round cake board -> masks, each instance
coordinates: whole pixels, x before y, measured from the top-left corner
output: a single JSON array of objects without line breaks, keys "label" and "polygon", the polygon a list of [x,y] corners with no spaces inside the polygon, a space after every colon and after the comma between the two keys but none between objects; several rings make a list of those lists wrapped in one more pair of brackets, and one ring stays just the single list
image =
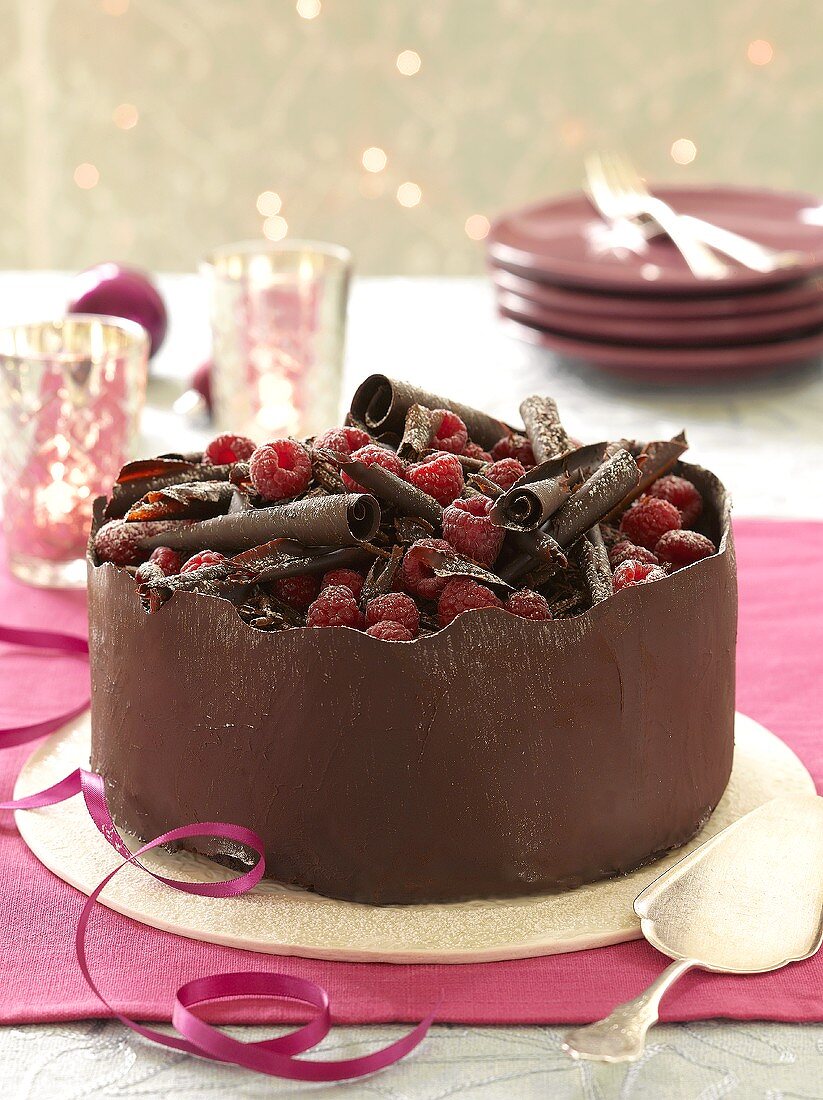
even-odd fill
[{"label": "round cake board", "polygon": [[[733,771],[727,790],[711,819],[689,844],[633,872],[562,893],[457,903],[378,907],[336,900],[272,882],[263,882],[250,893],[234,899],[217,899],[184,894],[161,884],[134,866],[126,866],[100,896],[103,904],[142,923],[194,939],[260,952],[342,961],[410,963],[459,963],[507,960],[586,949],[639,938],[641,934],[632,901],[654,879],[699,844],[772,797],[815,792],[814,782],[800,761],[784,743],[755,721],[738,714]],[[88,895],[121,860],[97,831],[79,796],[53,807],[16,813],[17,825],[26,843],[43,864],[61,878]],[[53,784],[77,766],[89,766],[90,719],[88,713],[67,724],[36,749],[18,776],[14,794],[17,799]],[[170,878],[216,881],[228,872],[206,858],[185,852],[168,853],[159,849],[147,854],[146,862]]]}]

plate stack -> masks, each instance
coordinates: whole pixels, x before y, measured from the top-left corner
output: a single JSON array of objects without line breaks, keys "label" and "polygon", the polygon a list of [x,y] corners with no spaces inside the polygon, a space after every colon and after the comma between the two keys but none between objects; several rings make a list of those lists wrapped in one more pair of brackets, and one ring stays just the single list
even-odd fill
[{"label": "plate stack", "polygon": [[797,252],[796,262],[765,274],[729,261],[726,275],[718,279],[696,279],[671,241],[662,235],[647,240],[640,229],[627,223],[606,223],[583,194],[571,195],[503,215],[493,226],[486,242],[499,311],[517,334],[567,357],[623,374],[672,378],[692,375],[753,373],[816,360],[823,352],[823,200],[810,195],[748,188],[714,187],[656,187],[653,192],[681,214],[688,214],[772,248]]}]

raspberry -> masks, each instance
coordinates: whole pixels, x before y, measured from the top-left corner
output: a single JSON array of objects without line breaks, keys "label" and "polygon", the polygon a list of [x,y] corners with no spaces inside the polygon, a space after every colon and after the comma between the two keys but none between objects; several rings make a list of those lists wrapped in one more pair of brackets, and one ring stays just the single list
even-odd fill
[{"label": "raspberry", "polygon": [[485,497],[475,497],[465,500],[460,498],[444,509],[442,521],[443,536],[458,553],[462,554],[485,566],[493,565],[500,551],[505,533],[504,529],[495,526],[489,518],[488,514],[493,504],[491,500]]},{"label": "raspberry", "polygon": [[143,555],[137,544],[140,539],[164,533],[180,525],[181,521],[167,520],[156,520],[127,522],[123,519],[114,519],[103,525],[97,532],[94,539],[94,548],[97,555],[102,561],[109,561],[117,565],[122,566],[138,563]]},{"label": "raspberry", "polygon": [[614,572],[612,581],[614,592],[630,587],[666,578],[666,573],[658,566],[629,559],[621,563]]},{"label": "raspberry", "polygon": [[349,589],[355,599],[359,599],[364,581],[362,574],[350,569],[338,569],[329,571],[323,575],[320,587],[322,590],[330,586],[340,586]]},{"label": "raspberry", "polygon": [[511,593],[505,605],[507,611],[524,618],[532,620],[551,620],[553,616],[548,604],[543,596],[529,589],[522,589]]},{"label": "raspberry", "polygon": [[311,459],[308,452],[304,446],[290,438],[273,441],[257,448],[252,455],[250,461],[250,476],[255,489],[266,500],[274,501],[293,497],[304,491],[309,485],[312,475]]},{"label": "raspberry", "polygon": [[[400,578],[403,589],[411,595],[433,600],[437,598],[446,586],[447,578],[437,577],[431,568],[415,557],[409,557],[408,552],[403,558],[400,574]],[[417,547],[427,547],[448,551],[453,550],[449,543],[442,539],[425,538],[414,542],[410,548]]]},{"label": "raspberry", "polygon": [[526,473],[525,469],[521,462],[513,458],[504,458],[495,462],[483,472],[484,476],[496,484],[504,491],[508,489]]},{"label": "raspberry", "polygon": [[[378,465],[399,477],[403,477],[403,463],[394,452],[384,447],[374,444],[370,444],[354,451],[351,457],[367,466]],[[342,478],[347,489],[351,492],[368,492],[351,477],[343,471]]]},{"label": "raspberry", "polygon": [[530,443],[524,436],[514,433],[504,437],[495,444],[491,451],[492,457],[496,460],[507,458],[513,458],[518,460],[526,467],[535,465],[535,457]]},{"label": "raspberry", "polygon": [[683,530],[672,530],[662,535],[654,549],[659,559],[670,564],[676,568],[680,568],[712,555],[716,552],[716,548],[712,541],[702,534],[693,531]]},{"label": "raspberry", "polygon": [[418,463],[408,467],[405,475],[407,481],[433,498],[444,507],[450,504],[462,493],[464,485],[463,469],[457,456],[441,452],[436,452]]},{"label": "raspberry", "polygon": [[409,641],[413,640],[414,636],[406,627],[399,623],[387,620],[382,620],[367,628],[366,633],[371,636],[386,641]]},{"label": "raspberry", "polygon": [[229,433],[220,435],[210,442],[204,452],[203,463],[209,465],[222,465],[249,460],[256,448],[256,444],[249,438]]},{"label": "raspberry", "polygon": [[361,429],[354,427],[344,427],[329,430],[314,440],[314,446],[348,455],[360,448],[370,445],[372,441],[368,433]]},{"label": "raspberry", "polygon": [[630,507],[621,518],[620,531],[636,544],[650,550],[654,550],[658,540],[667,531],[681,528],[681,519],[679,510],[671,503],[661,498],[644,496]]},{"label": "raspberry", "polygon": [[616,542],[609,552],[609,559],[611,566],[615,568],[624,561],[630,560],[656,565],[660,563],[656,554],[646,548],[635,545],[627,539]]},{"label": "raspberry", "polygon": [[489,607],[502,607],[501,602],[490,589],[468,578],[453,578],[447,583],[438,600],[438,620],[441,626],[445,627],[457,616],[467,611]]},{"label": "raspberry", "polygon": [[307,626],[316,628],[336,626],[346,626],[361,630],[363,626],[363,617],[350,590],[341,586],[329,586],[320,593],[308,609],[307,618]]},{"label": "raspberry", "polygon": [[297,575],[297,576],[277,578],[272,583],[273,594],[291,607],[301,611],[306,610],[316,598],[320,590],[320,581],[316,575],[308,574]]},{"label": "raspberry", "polygon": [[225,555],[216,551],[206,549],[195,554],[182,566],[179,572],[182,574],[190,572],[206,566],[216,565],[228,560]]},{"label": "raspberry", "polygon": [[658,479],[652,484],[648,491],[649,496],[666,500],[673,504],[681,513],[681,526],[686,527],[691,527],[702,512],[703,506],[703,500],[697,488],[687,479],[674,475],[668,475]]},{"label": "raspberry", "polygon": [[479,444],[469,441],[464,448],[462,452],[463,456],[474,458],[487,463],[493,461],[490,453],[482,448]]},{"label": "raspberry", "polygon": [[154,549],[149,556],[149,561],[157,564],[166,576],[176,575],[180,572],[182,564],[182,558],[180,554],[169,547],[162,546]]},{"label": "raspberry", "polygon": [[417,606],[411,597],[403,593],[388,593],[377,597],[370,601],[366,609],[365,619],[367,626],[371,627],[381,622],[392,622],[401,624],[409,631],[412,637],[418,633],[420,617]]},{"label": "raspberry", "polygon": [[440,423],[436,430],[432,444],[433,448],[458,455],[462,453],[468,442],[468,432],[464,421],[454,413],[447,410],[434,410],[436,416],[440,416]]}]

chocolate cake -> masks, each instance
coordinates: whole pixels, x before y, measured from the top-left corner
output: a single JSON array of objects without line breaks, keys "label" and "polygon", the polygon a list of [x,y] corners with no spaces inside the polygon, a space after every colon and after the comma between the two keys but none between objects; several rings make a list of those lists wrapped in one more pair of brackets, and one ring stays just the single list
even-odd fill
[{"label": "chocolate cake", "polygon": [[382,376],[373,376],[356,393],[346,426],[309,441],[277,440],[259,447],[237,436],[219,436],[202,455],[171,454],[125,466],[108,500],[100,500],[89,550],[89,600],[92,671],[92,767],[104,777],[116,823],[145,840],[185,822],[219,820],[245,824],[264,838],[267,875],[335,897],[374,904],[400,904],[526,894],[566,888],[631,869],[690,839],[712,813],[728,782],[733,752],[736,573],[726,493],[714,474],[682,461],[686,438],[646,442],[619,440],[580,445],[567,436],[551,399],[534,396],[522,403],[523,429]]}]

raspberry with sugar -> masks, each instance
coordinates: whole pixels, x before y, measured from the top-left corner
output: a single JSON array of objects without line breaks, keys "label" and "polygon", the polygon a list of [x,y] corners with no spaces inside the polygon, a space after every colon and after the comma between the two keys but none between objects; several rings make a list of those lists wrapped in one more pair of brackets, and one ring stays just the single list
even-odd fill
[{"label": "raspberry with sugar", "polygon": [[347,626],[358,630],[363,628],[363,617],[350,590],[341,586],[329,586],[320,593],[308,609],[306,626],[318,628],[337,626]]},{"label": "raspberry with sugar", "polygon": [[502,607],[501,601],[490,589],[469,578],[453,578],[448,581],[438,600],[438,620],[441,627],[445,627],[457,616],[468,611],[490,607]]},{"label": "raspberry with sugar", "polygon": [[372,441],[368,433],[361,429],[354,427],[342,427],[329,430],[316,438],[314,442],[314,447],[326,449],[349,455],[355,450],[369,445]]},{"label": "raspberry with sugar", "polygon": [[228,560],[222,553],[212,550],[207,549],[194,554],[180,569],[181,574],[195,571],[206,566],[217,565]]},{"label": "raspberry with sugar", "polygon": [[462,452],[463,456],[473,458],[488,463],[492,462],[492,457],[489,452],[485,450],[478,444],[470,440],[464,448]]},{"label": "raspberry with sugar", "polygon": [[643,496],[624,513],[620,523],[620,531],[634,543],[653,551],[660,537],[669,530],[681,529],[681,514],[675,505],[661,498]]},{"label": "raspberry with sugar", "polygon": [[655,565],[659,564],[659,560],[656,554],[644,547],[638,546],[625,539],[616,542],[609,552],[609,560],[613,569],[626,560],[632,560]]},{"label": "raspberry with sugar", "polygon": [[302,574],[297,576],[276,578],[272,583],[272,589],[276,597],[294,609],[304,611],[311,605],[316,598],[320,590],[320,582],[318,576],[311,574]]},{"label": "raspberry with sugar", "polygon": [[[402,461],[393,450],[375,444],[370,444],[354,451],[351,457],[367,466],[378,465],[399,477],[403,476],[404,469]],[[342,479],[348,491],[353,492],[368,492],[345,472],[342,472]]]},{"label": "raspberry with sugar", "polygon": [[654,565],[629,559],[621,563],[614,572],[612,581],[613,589],[615,593],[625,588],[664,579],[667,575],[663,569]]},{"label": "raspberry with sugar", "polygon": [[485,566],[493,565],[500,551],[505,533],[504,529],[495,526],[489,518],[489,512],[494,503],[489,498],[479,496],[468,499],[458,499],[452,504],[444,509],[442,521],[443,536],[457,552]]},{"label": "raspberry with sugar", "polygon": [[341,586],[349,589],[353,595],[355,599],[359,599],[365,578],[362,574],[354,570],[342,568],[329,571],[323,575],[320,587],[322,590],[330,586]]},{"label": "raspberry with sugar", "polygon": [[468,442],[468,432],[465,423],[457,414],[445,409],[434,410],[434,416],[440,418],[440,422],[436,430],[431,447],[457,455],[462,454]]},{"label": "raspberry with sugar", "polygon": [[527,473],[521,462],[514,458],[504,458],[495,462],[487,469],[483,471],[484,476],[496,484],[504,491],[508,489]]},{"label": "raspberry with sugar", "polygon": [[523,466],[528,467],[535,465],[535,458],[531,444],[524,436],[514,433],[505,436],[495,444],[491,451],[492,457],[496,460],[507,458],[514,458],[521,462]]},{"label": "raspberry with sugar", "polygon": [[309,453],[303,445],[293,439],[279,439],[266,444],[256,449],[250,458],[250,476],[255,489],[265,500],[274,501],[293,497],[304,491],[311,481],[312,469]]},{"label": "raspberry with sugar", "polygon": [[149,556],[149,561],[155,563],[162,571],[167,576],[178,574],[180,572],[182,564],[182,556],[174,550],[165,546],[161,546],[154,549]]},{"label": "raspberry with sugar", "polygon": [[437,452],[419,462],[408,467],[405,474],[407,481],[433,498],[444,507],[450,504],[462,493],[464,485],[463,471],[458,457],[444,452]]},{"label": "raspberry with sugar", "polygon": [[367,628],[366,633],[372,637],[387,641],[412,641],[415,637],[406,627],[399,623],[387,620],[382,620]]},{"label": "raspberry with sugar", "polygon": [[675,475],[667,475],[654,482],[648,490],[648,495],[656,498],[665,499],[677,507],[681,515],[681,522],[683,527],[691,527],[700,515],[703,508],[702,496],[694,485],[686,479]]},{"label": "raspberry with sugar", "polygon": [[509,597],[505,606],[506,610],[513,614],[530,620],[541,621],[551,620],[553,616],[548,603],[543,596],[532,590],[526,588],[513,592]]},{"label": "raspberry with sugar", "polygon": [[100,527],[94,538],[94,549],[101,561],[108,561],[120,566],[137,564],[145,554],[137,545],[141,539],[164,533],[180,525],[184,521],[162,520],[137,521],[129,522],[124,519],[114,519]]},{"label": "raspberry with sugar", "polygon": [[388,593],[378,596],[369,602],[366,609],[365,618],[367,626],[371,627],[380,622],[390,621],[401,624],[414,636],[418,633],[420,618],[419,611],[413,599],[404,593]]},{"label": "raspberry with sugar", "polygon": [[257,446],[250,438],[230,433],[225,433],[218,436],[209,443],[205,450],[203,458],[203,464],[210,465],[226,465],[250,459]]},{"label": "raspberry with sugar", "polygon": [[660,561],[671,564],[675,569],[679,569],[716,553],[716,547],[710,539],[700,533],[688,530],[672,530],[664,534],[657,543],[655,551]]},{"label": "raspberry with sugar", "polygon": [[[400,571],[400,581],[404,590],[414,596],[432,600],[437,599],[445,587],[448,579],[443,577],[437,577],[431,568],[423,562],[407,552],[403,559]],[[448,551],[453,549],[449,543],[442,539],[423,538],[414,542],[409,549],[417,547],[426,547]]]}]

